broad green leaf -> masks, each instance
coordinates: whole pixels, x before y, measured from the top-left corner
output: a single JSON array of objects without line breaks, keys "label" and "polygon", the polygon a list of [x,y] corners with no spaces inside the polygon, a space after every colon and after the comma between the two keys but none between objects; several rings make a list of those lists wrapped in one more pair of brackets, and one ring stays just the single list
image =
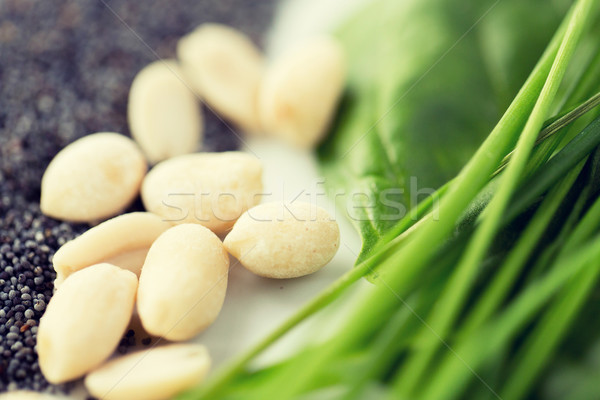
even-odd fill
[{"label": "broad green leaf", "polygon": [[359,260],[363,259],[382,236],[411,208],[458,173],[497,121],[532,69],[565,12],[567,4],[559,2],[505,0],[501,1],[415,0],[378,0],[340,30],[339,36],[348,54],[350,68],[348,89],[336,123],[329,138],[319,151],[322,169],[330,189],[343,204],[362,236],[363,248]]}]

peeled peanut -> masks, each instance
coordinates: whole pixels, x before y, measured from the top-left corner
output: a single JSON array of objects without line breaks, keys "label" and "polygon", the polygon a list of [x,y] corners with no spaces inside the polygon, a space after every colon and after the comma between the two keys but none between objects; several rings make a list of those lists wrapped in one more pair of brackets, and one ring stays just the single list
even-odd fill
[{"label": "peeled peanut", "polygon": [[205,227],[195,224],[182,224],[168,230],[161,235],[150,248],[140,276],[137,300],[137,310],[143,326],[148,333],[176,341],[190,339],[210,325],[217,318],[223,303],[227,286],[229,261],[227,253],[218,237]]},{"label": "peeled peanut", "polygon": [[191,89],[184,80],[184,73],[175,60],[161,60],[150,64],[140,71],[133,81],[129,95],[128,112],[128,120],[132,137],[137,141],[151,163],[155,163],[174,156],[195,152],[201,143],[203,132],[203,120],[197,99]]},{"label": "peeled peanut", "polygon": [[111,360],[86,376],[84,385],[93,396],[106,400],[158,400],[171,398],[180,392],[199,384],[204,378],[210,369],[211,361],[205,346],[194,344],[171,344],[133,353]]},{"label": "peeled peanut", "polygon": [[266,132],[301,148],[312,148],[322,140],[329,127],[344,88],[345,76],[345,64],[343,52],[340,45],[333,38],[319,37],[304,43],[300,46],[292,49],[274,62],[266,71],[259,94],[259,113],[262,125]]},{"label": "peeled peanut", "polygon": [[339,229],[335,220],[323,209],[308,203],[294,202],[290,204],[273,202],[260,205],[249,210],[241,216],[225,239],[224,244],[228,251],[239,260],[244,267],[258,275],[271,278],[294,278],[313,273],[327,264],[336,253],[339,247]]},{"label": "peeled peanut", "polygon": [[257,107],[257,93],[263,69],[263,58],[260,52],[249,39],[242,33],[224,25],[211,23],[202,25],[179,41],[177,48],[177,53],[189,81],[209,106],[226,119],[230,120],[244,130],[252,132],[259,130]]},{"label": "peeled peanut", "polygon": [[[133,272],[138,278],[149,248],[149,244],[148,247],[142,247],[137,249],[124,251],[123,253],[117,254],[102,260],[102,262],[105,262]],[[172,225],[168,225],[169,228]]]},{"label": "peeled peanut", "polygon": [[147,252],[154,240],[171,226],[160,217],[154,214],[145,212],[134,212],[115,217],[100,224],[90,229],[77,238],[66,243],[60,247],[53,257],[53,265],[57,275],[55,283],[55,289],[72,273],[88,266],[104,262],[129,270],[139,276]]},{"label": "peeled peanut", "polygon": [[53,296],[40,322],[37,340],[37,347],[41,371],[49,382],[56,384],[79,378],[98,366],[110,356],[116,348],[126,329],[133,310],[137,286],[137,278],[133,273],[109,264],[98,264],[76,272],[66,279]]},{"label": "peeled peanut", "polygon": [[131,203],[138,193],[143,178],[147,170],[145,158],[138,147],[131,139],[117,133],[97,133],[82,138],[72,143],[59,152],[50,163],[44,174],[41,184],[41,209],[43,213],[52,217],[64,220],[86,222],[101,220],[116,215]]},{"label": "peeled peanut", "polygon": [[242,213],[259,202],[262,189],[262,165],[256,157],[242,152],[225,152],[223,153],[201,153],[176,157],[165,161],[157,165],[149,172],[142,185],[142,200],[147,210],[161,216],[165,220],[171,223],[197,223],[207,227],[216,233],[222,233],[228,230]]}]

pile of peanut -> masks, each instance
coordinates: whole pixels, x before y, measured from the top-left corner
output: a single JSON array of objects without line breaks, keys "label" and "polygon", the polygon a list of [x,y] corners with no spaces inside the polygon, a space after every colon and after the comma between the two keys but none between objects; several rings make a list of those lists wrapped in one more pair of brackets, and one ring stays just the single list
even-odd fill
[{"label": "pile of peanut", "polygon": [[[55,254],[52,262],[57,273],[54,295],[40,323],[37,346],[41,370],[50,383],[60,383],[83,377],[90,394],[105,399],[164,399],[201,382],[211,366],[207,348],[198,344],[174,343],[111,358],[134,316],[148,334],[172,342],[187,341],[209,327],[217,319],[226,295],[230,255],[251,272],[269,278],[293,278],[313,273],[329,263],[339,248],[339,226],[325,210],[308,203],[261,203],[263,164],[255,157],[244,152],[195,153],[202,145],[203,118],[198,105],[199,99],[246,134],[266,134],[303,148],[313,148],[325,135],[344,86],[344,59],[339,45],[331,38],[322,37],[309,40],[267,66],[257,48],[243,34],[222,25],[206,24],[180,40],[177,50],[179,60],[156,61],[139,72],[132,85],[129,97],[128,118],[133,140],[116,133],[96,133],[75,141],[59,152],[49,165],[42,180],[41,209],[47,215],[67,221],[87,222],[94,226],[79,237],[63,245]],[[139,194],[147,212],[122,213]]]}]

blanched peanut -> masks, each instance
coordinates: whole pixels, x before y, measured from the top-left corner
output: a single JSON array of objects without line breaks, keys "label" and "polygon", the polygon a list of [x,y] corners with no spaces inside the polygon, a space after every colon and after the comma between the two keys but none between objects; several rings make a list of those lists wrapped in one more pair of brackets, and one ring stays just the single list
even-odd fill
[{"label": "blanched peanut", "polygon": [[345,77],[345,65],[343,53],[339,44],[333,38],[321,37],[311,40],[285,54],[266,70],[259,94],[259,113],[263,127],[268,133],[301,148],[312,148],[320,142],[329,127],[344,87]]},{"label": "blanched peanut", "polygon": [[140,185],[147,169],[145,158],[135,143],[125,136],[114,133],[96,133],[82,138],[72,143],[59,152],[51,162],[44,174],[41,184],[41,209],[44,214],[63,220],[88,222],[104,219],[115,215],[131,203],[138,193]]},{"label": "blanched peanut", "polygon": [[161,235],[150,248],[140,276],[137,303],[138,314],[146,331],[151,334],[164,337],[169,340],[188,340],[206,328],[217,318],[223,303],[227,286],[229,261],[227,253],[218,237],[205,227],[195,224],[182,224],[168,230]]},{"label": "blanched peanut", "polygon": [[254,156],[240,152],[226,152],[224,153],[201,153],[176,157],[156,165],[147,176],[142,185],[142,200],[147,210],[161,216],[165,220],[172,223],[198,223],[207,227],[217,234],[227,231],[242,213],[259,202],[262,189],[262,164]]},{"label": "blanched peanut", "polygon": [[263,70],[263,58],[259,51],[245,35],[227,26],[212,23],[202,25],[179,41],[177,51],[188,80],[211,108],[246,131],[253,132],[259,130],[257,107],[257,93]]},{"label": "blanched peanut", "polygon": [[136,352],[111,360],[86,376],[84,385],[93,396],[106,400],[158,400],[171,398],[180,392],[199,384],[204,378],[210,368],[211,360],[205,347],[197,344],[173,344]]},{"label": "blanched peanut", "polygon": [[[149,248],[149,246],[132,250],[128,250],[102,260],[102,262],[108,263],[130,271],[139,276]],[[169,228],[172,225],[168,225]]]},{"label": "blanched peanut", "polygon": [[159,235],[172,226],[168,223],[163,221],[161,217],[151,213],[143,212],[135,212],[112,218],[90,229],[75,239],[68,242],[58,249],[53,258],[53,265],[57,275],[55,283],[55,289],[72,273],[88,266],[104,262],[112,264],[131,271],[138,276],[145,259],[146,254],[151,245]]},{"label": "blanched peanut", "polygon": [[280,203],[267,203],[254,207],[241,216],[225,239],[224,244],[228,251],[233,255],[249,270],[261,276],[273,278],[291,278],[303,276],[317,271],[329,262],[337,252],[339,245],[339,229],[337,224],[325,210],[307,203],[294,202],[290,204]]},{"label": "blanched peanut", "polygon": [[110,356],[116,348],[128,324],[133,310],[137,285],[137,279],[133,273],[109,264],[98,264],[76,272],[69,277],[54,294],[40,322],[37,345],[40,367],[47,380],[52,383],[61,383],[78,378],[98,366]]},{"label": "blanched peanut", "polygon": [[192,91],[185,82],[184,73],[175,60],[160,60],[152,63],[140,71],[133,81],[129,95],[128,112],[128,121],[132,136],[137,141],[151,163],[155,163],[171,157],[196,151],[200,145],[203,134],[203,120],[197,99]]}]

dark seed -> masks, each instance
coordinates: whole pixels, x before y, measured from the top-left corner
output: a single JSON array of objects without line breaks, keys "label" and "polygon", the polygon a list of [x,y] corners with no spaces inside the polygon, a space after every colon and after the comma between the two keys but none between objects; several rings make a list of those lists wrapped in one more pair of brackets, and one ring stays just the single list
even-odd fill
[{"label": "dark seed", "polygon": [[45,306],[45,302],[42,300],[37,299],[35,300],[34,301],[34,307],[35,311],[39,311],[40,312],[44,310],[46,305]]}]

